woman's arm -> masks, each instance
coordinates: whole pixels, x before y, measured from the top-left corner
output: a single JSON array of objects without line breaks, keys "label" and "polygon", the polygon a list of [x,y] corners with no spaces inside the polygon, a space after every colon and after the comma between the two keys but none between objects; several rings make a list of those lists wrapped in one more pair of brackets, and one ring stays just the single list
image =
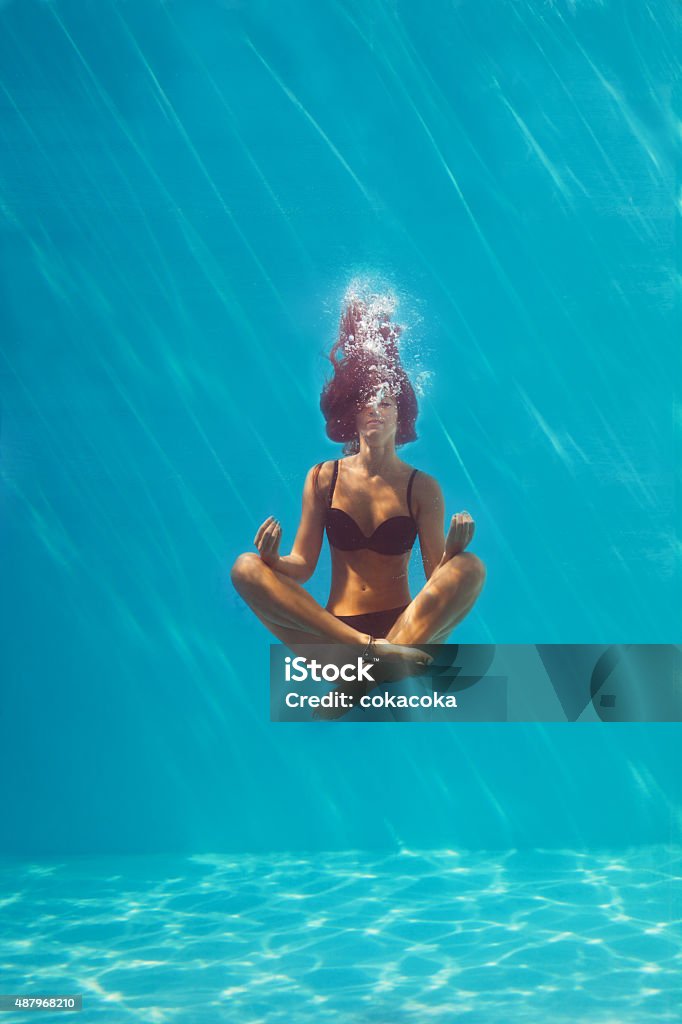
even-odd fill
[{"label": "woman's arm", "polygon": [[305,582],[312,576],[317,564],[322,545],[324,526],[324,506],[315,488],[314,466],[307,473],[303,491],[301,519],[291,551],[289,555],[279,556],[276,544],[274,550],[265,556],[261,550],[261,558],[276,571],[301,583]]},{"label": "woman's arm", "polygon": [[437,481],[427,474],[420,472],[415,479],[415,487],[417,508],[416,513],[424,571],[427,579],[442,565],[465,549],[470,543],[474,533],[475,525],[471,515],[465,511],[453,515],[448,525],[447,537],[444,530],[445,515],[445,506],[442,491]]},{"label": "woman's arm", "polygon": [[445,518],[445,502],[440,486],[434,478],[421,471],[416,476],[414,482],[415,517],[417,521],[421,554],[425,574],[427,581],[444,560],[445,542],[444,522]]}]

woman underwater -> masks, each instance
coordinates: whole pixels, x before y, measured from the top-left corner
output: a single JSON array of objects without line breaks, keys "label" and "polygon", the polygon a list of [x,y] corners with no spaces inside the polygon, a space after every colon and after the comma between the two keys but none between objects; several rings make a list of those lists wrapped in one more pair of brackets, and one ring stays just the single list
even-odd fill
[{"label": "woman underwater", "polygon": [[[474,522],[466,510],[452,516],[446,538],[444,498],[437,480],[399,459],[395,448],[416,439],[417,398],[399,357],[397,341],[401,329],[381,309],[381,303],[352,298],[345,304],[337,341],[329,354],[334,373],[323,389],[320,403],[329,439],[345,444],[343,459],[321,462],[309,470],[304,485],[300,523],[290,554],[280,556],[281,524],[271,515],[259,527],[253,543],[258,551],[241,554],[230,570],[234,587],[271,633],[286,645],[330,643],[361,645],[367,655],[388,668],[416,669],[430,660],[415,644],[444,643],[454,627],[471,610],[483,586],[486,571],[480,558],[466,550],[474,534]],[[325,530],[330,545],[332,576],[328,602],[324,608],[300,585],[310,579],[317,565]],[[413,599],[407,582],[410,553],[418,535],[426,582]]]}]

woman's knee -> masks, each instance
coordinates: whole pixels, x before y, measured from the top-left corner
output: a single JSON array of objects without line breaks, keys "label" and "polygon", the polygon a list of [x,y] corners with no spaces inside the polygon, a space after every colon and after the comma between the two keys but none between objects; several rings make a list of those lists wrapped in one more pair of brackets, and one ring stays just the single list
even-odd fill
[{"label": "woman's knee", "polygon": [[263,563],[259,555],[254,552],[246,552],[238,556],[231,568],[230,573],[230,580],[237,590],[255,583],[260,578],[263,565]]},{"label": "woman's knee", "polygon": [[480,590],[484,583],[486,575],[486,568],[484,563],[474,552],[464,551],[454,557],[451,561],[456,564],[458,571],[458,576],[464,575],[468,582],[472,590]]}]

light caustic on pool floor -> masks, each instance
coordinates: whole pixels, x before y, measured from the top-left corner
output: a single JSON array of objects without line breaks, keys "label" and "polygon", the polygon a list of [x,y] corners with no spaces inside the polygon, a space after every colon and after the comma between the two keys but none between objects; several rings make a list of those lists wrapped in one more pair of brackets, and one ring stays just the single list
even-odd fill
[{"label": "light caustic on pool floor", "polygon": [[[3,992],[84,994],[84,1020],[123,1021],[251,1022],[394,1024],[507,1021],[624,1024],[678,1020],[677,1009],[682,1004],[680,910],[681,851],[675,847],[650,847],[612,853],[403,851],[386,854],[356,852],[84,859],[2,865],[0,891]],[[7,1020],[36,1019],[12,1013]]]}]

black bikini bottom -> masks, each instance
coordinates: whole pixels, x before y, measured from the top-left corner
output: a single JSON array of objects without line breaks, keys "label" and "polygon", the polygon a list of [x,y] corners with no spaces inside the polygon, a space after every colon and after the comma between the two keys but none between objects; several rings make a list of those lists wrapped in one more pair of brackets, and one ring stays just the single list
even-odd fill
[{"label": "black bikini bottom", "polygon": [[396,608],[353,615],[335,615],[336,618],[351,626],[361,632],[365,632],[376,638],[385,638],[387,634],[407,605]]}]

